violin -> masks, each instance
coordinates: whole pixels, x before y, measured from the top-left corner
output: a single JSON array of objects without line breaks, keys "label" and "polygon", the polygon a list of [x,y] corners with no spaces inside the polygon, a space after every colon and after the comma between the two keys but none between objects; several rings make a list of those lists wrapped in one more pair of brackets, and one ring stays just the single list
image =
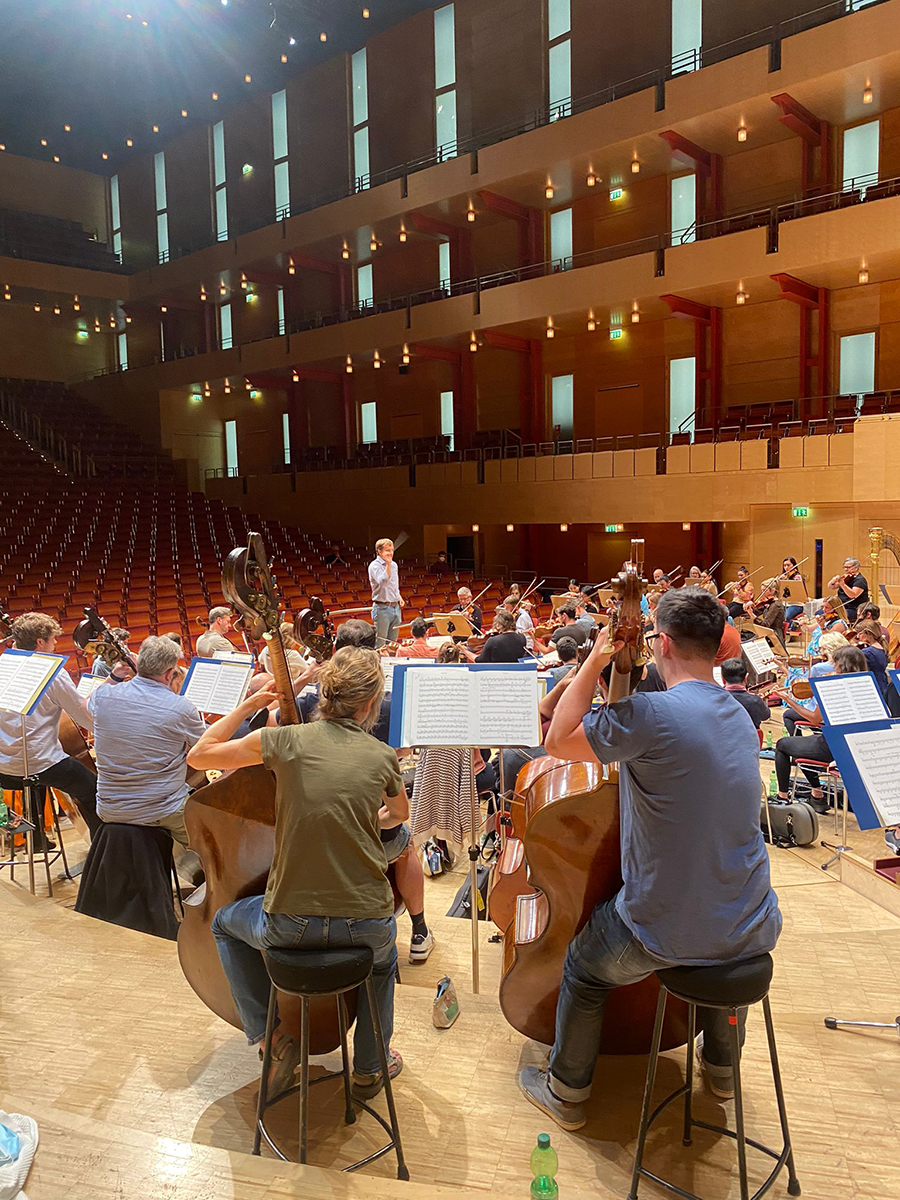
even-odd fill
[{"label": "violin", "polygon": [[[597,904],[613,897],[622,884],[619,832],[618,775],[613,767],[605,780],[599,763],[564,762],[542,772],[529,789],[524,800],[524,852],[532,893],[518,895],[515,916],[505,933],[503,977],[500,988],[500,1007],[510,1024],[527,1037],[549,1045],[553,1043],[556,1009],[564,960],[571,939],[585,925]],[[648,584],[643,578],[643,540],[632,542],[632,556],[612,584],[621,604],[611,627],[611,643],[622,643],[611,664],[609,699],[612,703],[628,695],[632,671],[644,658],[640,600]],[[601,1054],[646,1054],[651,1040],[660,985],[653,974],[640,983],[609,993],[600,1050]],[[667,1009],[662,1041],[669,1048],[683,1044],[687,1037],[685,1005]]]},{"label": "violin", "polygon": [[112,628],[93,607],[84,607],[85,619],[76,626],[73,632],[73,639],[82,651],[94,658],[99,657],[111,671],[119,663],[124,663],[136,676],[137,672],[137,662],[124,643],[117,637]]}]

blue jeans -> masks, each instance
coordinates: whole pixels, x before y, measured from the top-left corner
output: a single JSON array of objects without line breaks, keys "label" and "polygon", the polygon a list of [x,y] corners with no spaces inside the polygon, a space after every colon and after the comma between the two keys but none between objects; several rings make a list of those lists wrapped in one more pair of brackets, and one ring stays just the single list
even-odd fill
[{"label": "blue jeans", "polygon": [[[587,924],[569,945],[564,965],[561,989],[556,1016],[556,1035],[549,1062],[552,1091],[560,1100],[580,1103],[588,1098],[598,1056],[605,1004],[609,990],[640,981],[657,971],[676,964],[651,954],[634,936],[617,911],[615,898],[596,906]],[[712,1067],[728,1069],[732,1063],[727,1012],[697,1007],[697,1023],[704,1033],[703,1058]],[[743,1045],[747,1010],[741,1010],[739,1016],[740,1039]]]},{"label": "blue jeans", "polygon": [[790,605],[786,608],[785,617],[786,622],[790,623],[804,612],[804,605]]},{"label": "blue jeans", "polygon": [[[389,1047],[393,1029],[394,987],[397,962],[395,918],[348,918],[271,914],[264,912],[262,896],[251,896],[235,902],[219,910],[213,919],[212,928],[220,958],[249,1044],[255,1045],[264,1039],[270,983],[261,951],[268,948],[308,950],[343,949],[366,945],[374,950],[373,981],[385,1045]],[[354,1070],[361,1075],[379,1074],[381,1067],[365,989],[360,988],[354,1043]]]},{"label": "blue jeans", "polygon": [[401,621],[401,611],[399,605],[375,603],[372,608],[372,616],[376,632],[376,649],[380,648],[388,642],[396,641]]}]

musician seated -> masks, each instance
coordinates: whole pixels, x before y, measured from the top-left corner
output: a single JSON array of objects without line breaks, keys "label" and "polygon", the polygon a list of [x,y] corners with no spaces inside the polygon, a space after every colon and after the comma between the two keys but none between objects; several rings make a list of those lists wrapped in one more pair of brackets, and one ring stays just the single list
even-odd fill
[{"label": "musician seated", "polygon": [[[567,1130],[582,1128],[598,1055],[606,998],[611,989],[638,981],[667,966],[727,964],[770,952],[782,928],[777,898],[770,885],[769,862],[759,823],[758,739],[750,719],[713,680],[713,662],[725,622],[722,608],[707,592],[689,588],[669,591],[660,600],[652,653],[668,690],[633,696],[591,712],[598,677],[614,650],[603,630],[584,667],[564,683],[546,741],[548,753],[564,759],[594,763],[619,762],[623,886],[615,897],[596,906],[585,927],[568,946],[556,1016],[556,1036],[547,1071],[528,1066],[519,1076],[520,1085],[529,1101]],[[703,1028],[702,1065],[710,1086],[723,1099],[734,1092],[728,1016],[723,1012],[700,1009],[697,1014]],[[738,1018],[742,1040],[745,1012]]]},{"label": "musician seated", "polygon": [[559,661],[559,665],[551,668],[548,672],[549,677],[552,681],[551,687],[559,683],[576,666],[579,646],[578,640],[567,634],[556,639],[555,645]]},{"label": "musician seated", "polygon": [[741,637],[739,632],[727,616],[728,610],[724,604],[720,604],[725,622],[719,647],[715,656],[714,665],[720,666],[729,659],[740,657],[741,653]]},{"label": "musician seated", "polygon": [[731,590],[733,594],[732,601],[727,605],[729,615],[733,620],[745,615],[744,605],[753,600],[755,594],[753,585],[749,580],[750,572],[744,564],[737,568],[736,580],[726,586],[725,591]]},{"label": "musician seated", "polygon": [[724,661],[721,670],[724,688],[748,713],[755,727],[759,729],[763,721],[768,720],[770,713],[769,706],[763,698],[749,691],[745,685],[748,672],[745,664],[741,658],[735,657]]},{"label": "musician seated", "polygon": [[[785,801],[790,799],[791,764],[794,759],[805,759],[826,764],[832,762],[833,756],[824,735],[820,732],[801,736],[784,737],[778,740],[775,749],[775,767],[778,786],[778,799]],[[837,648],[833,653],[833,674],[844,674],[867,671],[867,665],[862,651],[853,646],[848,645]],[[819,771],[805,766],[801,769],[811,788],[810,804],[819,813],[828,812],[828,805],[821,787]],[[785,701],[802,719],[819,728],[823,725],[823,718],[817,704],[810,709],[802,708],[788,689],[779,694]]]},{"label": "musician seated", "polygon": [[[380,828],[406,821],[410,811],[395,752],[368,734],[380,710],[385,681],[376,652],[345,645],[319,671],[319,719],[310,723],[258,730],[238,741],[227,740],[247,714],[273,700],[275,689],[264,689],[207,729],[188,757],[192,767],[230,769],[263,764],[276,775],[275,851],[265,896],[248,896],[219,910],[211,923],[219,954],[249,1045],[258,1045],[265,1035],[269,982],[258,952],[275,947],[316,950],[370,946],[374,952],[374,984],[384,1038],[388,1047],[393,1029],[394,987],[397,960],[395,919]],[[353,1074],[354,1091],[363,1100],[378,1094],[384,1083],[366,994],[361,991],[355,1032]],[[272,1097],[292,1085],[300,1057],[298,1041],[278,1027],[273,1036]],[[400,1055],[389,1049],[389,1073],[393,1079],[403,1067]]]},{"label": "musician seated", "polygon": [[183,638],[181,634],[177,632],[167,632],[164,636],[176,644],[180,652],[180,661],[184,661],[184,651]]},{"label": "musician seated", "polygon": [[472,662],[516,663],[526,655],[526,640],[523,634],[516,631],[516,618],[508,611],[502,607],[495,616],[490,633],[481,651],[477,656],[465,646],[460,647],[463,657]]},{"label": "musician seated", "polygon": [[415,618],[411,624],[410,630],[412,637],[412,645],[400,645],[397,651],[397,658],[412,658],[433,659],[437,658],[438,648],[429,645],[427,638],[428,624],[423,618]]},{"label": "musician seated", "polygon": [[162,827],[185,849],[189,843],[183,812],[189,792],[187,781],[187,751],[200,739],[206,727],[194,704],[174,692],[174,678],[181,673],[179,648],[170,638],[151,636],[143,641],[137,658],[138,675],[114,688],[101,684],[85,702],[94,723],[94,744],[98,776],[98,814],[104,822]]},{"label": "musician seated", "polygon": [[[117,681],[124,678],[129,678],[134,674],[126,663],[118,662],[111,668],[99,654],[92,663],[91,673],[94,677],[107,678],[111,676]],[[110,631],[125,649],[129,649],[128,645],[130,634],[128,630],[121,628],[114,628]]]},{"label": "musician seated", "polygon": [[881,610],[879,606],[869,601],[858,609],[858,620],[870,620],[878,623],[886,646],[887,646],[890,640],[890,629],[881,622]]},{"label": "musician seated", "polygon": [[[815,616],[814,625],[807,644],[807,655],[812,656],[817,653],[820,639],[825,633],[838,632],[845,635],[848,631],[848,626],[845,620],[839,616],[834,601],[830,598],[825,598]],[[809,624],[802,618],[798,623],[805,627]]]},{"label": "musician seated", "polygon": [[[468,587],[462,586],[457,593],[459,603],[449,611],[466,614],[476,634],[481,634],[483,627],[483,615],[482,608],[477,603],[473,603],[473,594]],[[454,641],[465,641],[467,635],[454,634]]]},{"label": "musician seated", "polygon": [[701,584],[702,574],[699,566],[691,566],[688,573],[687,586],[700,586]]},{"label": "musician seated", "polygon": [[755,603],[749,601],[743,605],[744,614],[757,624],[769,629],[773,632],[782,650],[784,649],[784,635],[785,607],[782,600],[776,595],[776,584],[772,578],[763,582],[759,598]]},{"label": "musician seated", "polygon": [[558,644],[561,639],[565,638],[575,641],[577,647],[582,646],[587,639],[588,634],[583,624],[580,624],[577,618],[577,608],[575,604],[567,603],[562,605],[555,611],[560,622],[559,626],[553,631],[548,640],[549,644],[534,636],[534,647],[540,654],[547,654],[554,648],[558,648]]},{"label": "musician seated", "polygon": [[209,629],[197,639],[196,648],[198,657],[212,658],[217,651],[232,652],[235,648],[225,635],[232,629],[232,616],[231,609],[225,606],[217,606],[210,610],[208,615]]},{"label": "musician seated", "polygon": [[588,635],[598,624],[596,617],[599,613],[597,606],[591,597],[584,593],[576,602],[576,622]]},{"label": "musician seated", "polygon": [[329,553],[323,557],[323,562],[326,566],[335,567],[341,566],[346,567],[349,565],[343,557],[341,553],[341,548],[339,543],[333,542]]},{"label": "musician seated", "polygon": [[[799,570],[796,558],[791,555],[783,559],[782,568],[782,578],[787,582],[803,583],[803,577]],[[785,616],[785,621],[790,625],[804,612],[803,604],[791,604],[786,607]]]},{"label": "musician seated", "polygon": [[[818,653],[824,656],[824,661],[813,662],[807,672],[800,668],[790,668],[784,682],[787,689],[795,682],[801,679],[811,680],[835,673],[833,656],[836,650],[849,644],[845,636],[841,633],[834,631],[822,634],[818,646]],[[808,720],[809,714],[816,706],[814,698],[798,699],[791,694],[791,703],[785,707],[781,719],[789,737],[797,736],[797,720]]]},{"label": "musician seated", "polygon": [[[66,754],[59,739],[59,720],[64,711],[78,726],[91,730],[93,724],[68,673],[64,669],[59,671],[30,716],[25,718],[11,712],[0,711],[0,788],[8,790],[25,790],[27,778],[35,783],[31,790],[31,819],[35,826],[34,851],[41,853],[55,846],[46,839],[44,831],[44,788],[56,788],[72,798],[92,834],[98,829],[100,824],[96,809],[97,777],[77,759]],[[53,655],[62,629],[53,617],[38,611],[19,615],[12,623],[11,631],[15,648]]]},{"label": "musician seated", "polygon": [[868,670],[873,674],[882,697],[888,702],[889,695],[892,701],[895,695],[893,686],[887,675],[887,668],[889,664],[886,644],[878,621],[862,619],[855,624],[856,644],[862,652],[866,660]]},{"label": "musician seated", "polygon": [[842,571],[831,579],[828,585],[829,589],[836,589],[838,598],[844,606],[848,620],[852,623],[857,620],[859,609],[869,601],[868,581],[860,572],[861,563],[858,558],[848,556],[844,561]]}]

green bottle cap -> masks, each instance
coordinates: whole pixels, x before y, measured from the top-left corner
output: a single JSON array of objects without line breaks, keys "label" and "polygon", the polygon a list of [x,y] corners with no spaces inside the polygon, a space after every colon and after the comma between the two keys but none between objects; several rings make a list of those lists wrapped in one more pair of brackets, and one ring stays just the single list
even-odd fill
[{"label": "green bottle cap", "polygon": [[537,1136],[537,1144],[538,1148],[545,1150],[550,1147],[550,1134],[542,1133]]}]

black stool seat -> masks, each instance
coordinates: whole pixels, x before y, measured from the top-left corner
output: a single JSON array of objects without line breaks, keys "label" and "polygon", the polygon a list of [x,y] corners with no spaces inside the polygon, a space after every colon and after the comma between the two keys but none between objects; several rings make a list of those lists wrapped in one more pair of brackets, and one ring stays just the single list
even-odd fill
[{"label": "black stool seat", "polygon": [[316,996],[336,994],[364,984],[373,967],[374,953],[371,947],[362,946],[357,948],[318,950],[310,951],[279,948],[268,949],[264,951],[265,966],[274,986],[285,993],[301,996]]},{"label": "black stool seat", "polygon": [[703,1006],[722,1006],[743,1008],[758,1003],[767,995],[773,974],[773,961],[770,953],[724,965],[674,967],[658,971],[657,976],[668,992],[685,1002]]}]

